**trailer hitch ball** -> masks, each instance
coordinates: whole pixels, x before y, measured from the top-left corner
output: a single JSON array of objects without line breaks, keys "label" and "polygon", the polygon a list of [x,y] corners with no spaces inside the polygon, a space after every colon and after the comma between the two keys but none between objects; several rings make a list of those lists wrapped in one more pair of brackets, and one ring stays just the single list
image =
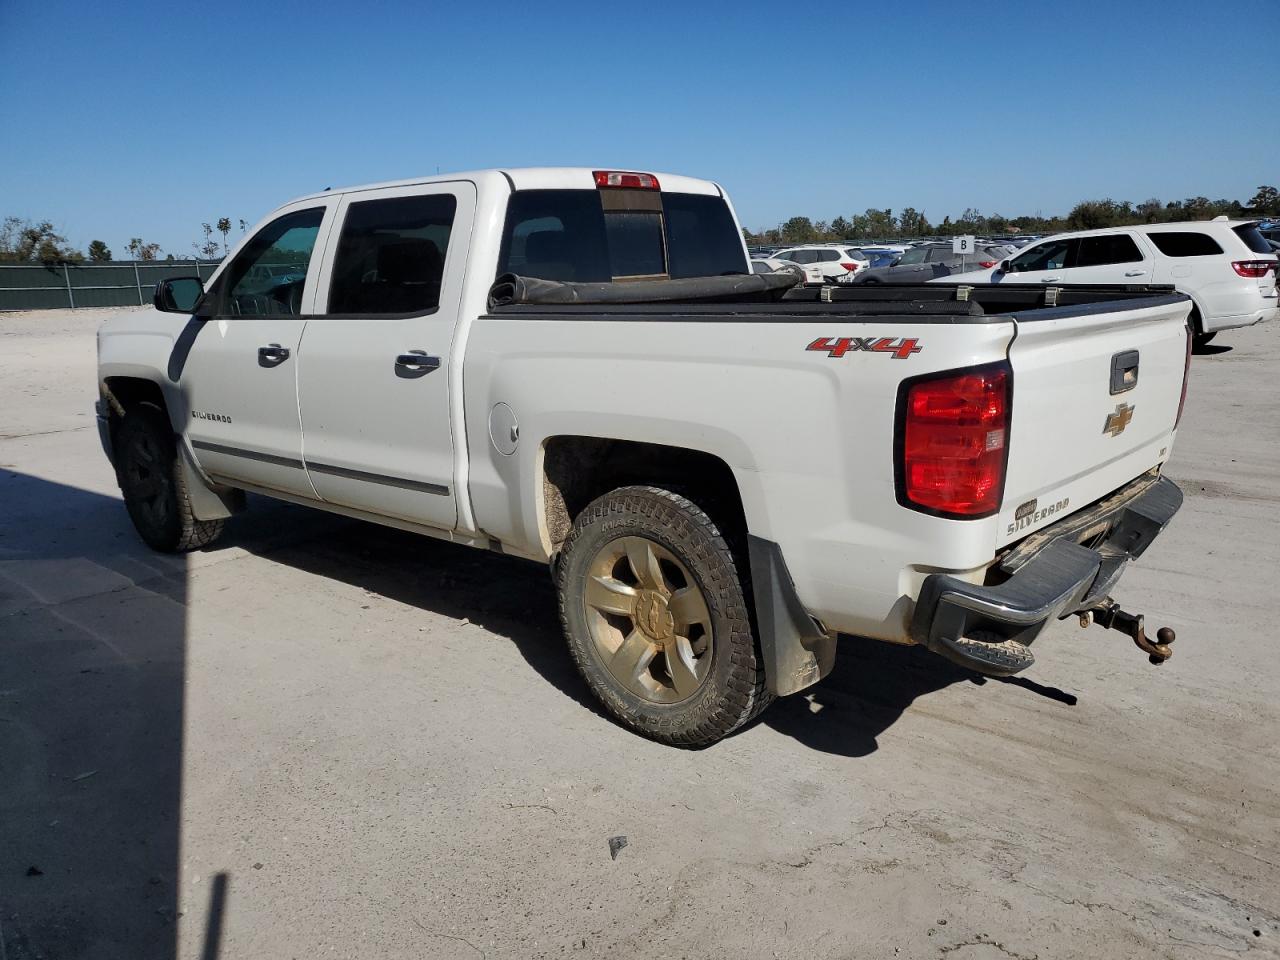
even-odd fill
[{"label": "trailer hitch ball", "polygon": [[1080,615],[1081,625],[1086,626],[1091,622],[1095,622],[1106,628],[1117,630],[1131,637],[1136,645],[1148,655],[1149,663],[1158,666],[1172,657],[1171,645],[1176,638],[1175,631],[1169,627],[1161,627],[1156,633],[1156,641],[1152,642],[1146,635],[1144,616],[1123,611],[1113,599],[1107,598],[1092,609]]}]

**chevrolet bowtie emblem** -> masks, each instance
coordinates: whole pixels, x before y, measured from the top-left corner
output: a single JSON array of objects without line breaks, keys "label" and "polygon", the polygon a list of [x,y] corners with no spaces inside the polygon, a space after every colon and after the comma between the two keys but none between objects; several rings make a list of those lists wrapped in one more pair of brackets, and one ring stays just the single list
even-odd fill
[{"label": "chevrolet bowtie emblem", "polygon": [[1114,437],[1123,432],[1132,420],[1135,406],[1123,403],[1116,406],[1115,411],[1107,416],[1103,430],[1104,434]]}]

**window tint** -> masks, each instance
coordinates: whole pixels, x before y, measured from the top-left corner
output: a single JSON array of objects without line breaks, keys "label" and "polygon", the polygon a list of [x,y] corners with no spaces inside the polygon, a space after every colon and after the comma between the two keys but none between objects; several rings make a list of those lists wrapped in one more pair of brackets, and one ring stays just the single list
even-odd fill
[{"label": "window tint", "polygon": [[1142,255],[1132,237],[1127,234],[1115,234],[1080,238],[1074,267],[1084,267],[1139,262],[1143,259]]},{"label": "window tint", "polygon": [[812,264],[817,262],[817,252],[813,250],[799,250],[793,252],[790,258],[794,262],[801,264]]},{"label": "window tint", "polygon": [[932,262],[945,261],[949,261],[955,256],[951,250],[945,247],[929,248],[928,255],[928,260]]},{"label": "window tint", "polygon": [[[662,210],[603,209],[598,190],[527,190],[514,193],[509,201],[498,272],[569,282],[604,282],[620,277],[668,274],[673,278],[743,273],[748,269],[739,234],[725,201],[721,197],[674,193],[661,194]],[[794,254],[782,254],[784,258],[795,259]]]},{"label": "window tint", "polygon": [[1161,231],[1148,233],[1148,237],[1160,252],[1167,256],[1174,257],[1206,256],[1222,254],[1223,250],[1213,238],[1206,234],[1195,232],[1170,232]]},{"label": "window tint", "polygon": [[666,224],[669,272],[672,278],[683,278],[743,273],[745,268],[740,234],[725,200],[719,196],[663,192],[662,205]]},{"label": "window tint", "polygon": [[752,274],[767,274],[773,272],[772,268],[766,263],[753,260],[751,264]]},{"label": "window tint", "polygon": [[304,282],[324,213],[323,207],[288,214],[270,223],[255,235],[227,269],[213,295],[216,313],[224,315],[296,315],[300,313]]},{"label": "window tint", "polygon": [[451,194],[389,198],[351,203],[346,212],[335,256],[328,305],[329,314],[398,314],[420,312],[438,307],[446,253],[457,202]]},{"label": "window tint", "polygon": [[835,262],[839,260],[840,256],[839,252],[835,250],[822,250],[818,252],[818,258],[819,262]]},{"label": "window tint", "polygon": [[609,211],[604,216],[613,277],[631,277],[665,275],[667,271],[661,215],[655,212],[635,211]]},{"label": "window tint", "polygon": [[1023,272],[1060,269],[1065,265],[1068,251],[1072,243],[1072,240],[1065,239],[1038,245],[1030,248],[1011,261],[1011,272]]},{"label": "window tint", "polygon": [[924,248],[913,248],[906,251],[898,260],[898,265],[906,265],[917,264],[925,262],[928,251]]},{"label": "window tint", "polygon": [[1234,231],[1252,252],[1269,254],[1273,252],[1265,237],[1261,233],[1256,224],[1244,224],[1232,228]]}]

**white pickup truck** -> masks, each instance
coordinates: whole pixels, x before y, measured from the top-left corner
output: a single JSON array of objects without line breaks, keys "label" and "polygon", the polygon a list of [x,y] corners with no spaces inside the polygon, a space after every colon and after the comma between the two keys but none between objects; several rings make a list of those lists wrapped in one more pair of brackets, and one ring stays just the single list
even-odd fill
[{"label": "white pickup truck", "polygon": [[718,184],[676,175],[581,169],[510,169],[443,176],[320,193],[286,204],[254,229],[207,283],[180,277],[157,284],[154,309],[111,318],[99,331],[100,431],[137,531],[156,550],[186,550],[211,544],[249,491],[552,565],[569,650],[594,694],[624,723],[656,740],[688,746],[712,743],[751,719],[775,697],[810,686],[832,669],[838,633],[917,643],[979,672],[1008,675],[1032,664],[1031,642],[1048,622],[1073,615],[1123,630],[1156,662],[1168,657],[1171,631],[1156,641],[1108,596],[1129,559],[1143,552],[1180,506],[1181,491],[1163,476],[1185,395],[1191,301],[1171,292],[1019,285],[795,288],[787,277],[751,275],[735,212]]}]

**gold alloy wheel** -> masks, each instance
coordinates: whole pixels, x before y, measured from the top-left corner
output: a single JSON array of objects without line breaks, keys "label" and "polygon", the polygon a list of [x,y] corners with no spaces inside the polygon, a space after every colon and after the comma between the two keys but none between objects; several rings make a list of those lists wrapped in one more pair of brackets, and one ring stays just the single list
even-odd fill
[{"label": "gold alloy wheel", "polygon": [[628,536],[610,541],[599,550],[589,566],[585,594],[587,621],[593,642],[606,668],[628,691],[651,702],[667,704],[685,700],[697,693],[709,674],[713,651],[713,635],[709,607],[693,576],[670,550],[644,537]]}]

